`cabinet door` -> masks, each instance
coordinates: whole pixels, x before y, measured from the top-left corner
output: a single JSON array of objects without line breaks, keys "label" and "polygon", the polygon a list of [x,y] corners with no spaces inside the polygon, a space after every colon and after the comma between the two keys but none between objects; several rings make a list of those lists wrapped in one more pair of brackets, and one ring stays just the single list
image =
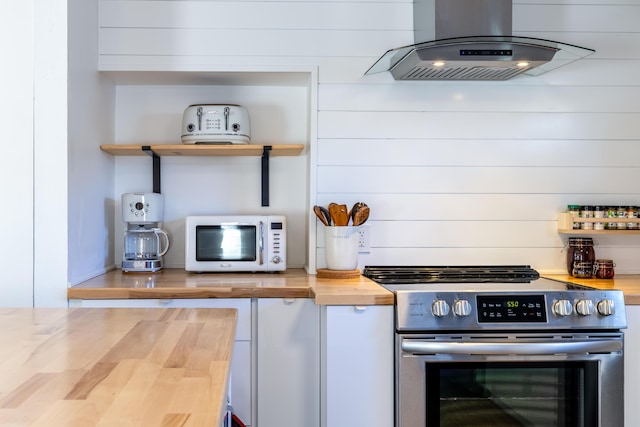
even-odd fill
[{"label": "cabinet door", "polygon": [[625,411],[625,426],[630,427],[636,426],[640,417],[640,408],[637,403],[640,402],[640,365],[637,360],[640,360],[640,306],[632,306],[628,305],[625,307],[627,318],[628,327],[625,333],[624,361],[625,377],[624,391]]},{"label": "cabinet door", "polygon": [[322,394],[323,404],[322,427],[345,426],[388,427],[394,424],[394,402],[393,306],[326,306],[323,318],[323,366],[326,378]]},{"label": "cabinet door", "polygon": [[311,299],[259,299],[257,314],[258,396],[257,423],[258,427],[275,427],[290,426],[318,427],[320,416],[320,341],[319,337],[320,323],[319,307]]},{"label": "cabinet door", "polygon": [[84,300],[73,299],[69,301],[69,307],[129,308],[237,308],[238,316],[232,362],[230,385],[230,399],[235,413],[248,427],[251,422],[252,393],[251,388],[252,381],[251,366],[251,298],[237,298],[233,299],[158,299]]}]

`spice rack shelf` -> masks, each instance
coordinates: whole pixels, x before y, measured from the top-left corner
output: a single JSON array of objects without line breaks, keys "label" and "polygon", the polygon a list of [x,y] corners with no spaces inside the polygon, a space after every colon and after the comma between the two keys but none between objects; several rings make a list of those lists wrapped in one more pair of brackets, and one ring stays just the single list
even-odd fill
[{"label": "spice rack shelf", "polygon": [[172,144],[143,145],[129,144],[104,144],[100,146],[101,150],[113,155],[122,156],[151,156],[153,160],[153,191],[157,193],[161,192],[160,184],[161,178],[160,158],[166,156],[261,156],[262,200],[262,206],[269,206],[269,156],[299,156],[305,145],[299,144],[259,145],[255,144],[229,145],[194,145]]},{"label": "spice rack shelf", "polygon": [[[569,213],[558,213],[558,233],[565,235],[573,235],[577,236],[582,235],[588,235],[609,234],[613,235],[626,234],[640,234],[640,218],[580,218],[576,221]],[[573,229],[572,226],[573,222],[604,223],[633,223],[638,224],[638,229],[595,230]]]}]

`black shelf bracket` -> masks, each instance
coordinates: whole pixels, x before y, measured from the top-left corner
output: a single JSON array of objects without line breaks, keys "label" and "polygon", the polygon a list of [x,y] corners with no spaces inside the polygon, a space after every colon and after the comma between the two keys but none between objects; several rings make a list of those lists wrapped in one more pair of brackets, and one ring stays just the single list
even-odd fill
[{"label": "black shelf bracket", "polygon": [[[270,201],[269,188],[269,165],[270,153],[272,150],[272,146],[266,144],[263,148],[263,152],[261,160],[261,192],[262,206],[264,207],[269,206]],[[153,193],[161,193],[161,157],[155,153],[149,145],[143,145],[141,148],[145,153],[152,157],[153,163]]]},{"label": "black shelf bracket", "polygon": [[143,145],[142,150],[147,154],[151,156],[153,161],[153,193],[161,193],[161,163],[160,158],[151,148],[151,146]]},{"label": "black shelf bracket", "polygon": [[261,161],[261,173],[262,207],[269,206],[269,163],[270,151],[272,150],[272,146],[266,144],[263,148],[263,153]]}]

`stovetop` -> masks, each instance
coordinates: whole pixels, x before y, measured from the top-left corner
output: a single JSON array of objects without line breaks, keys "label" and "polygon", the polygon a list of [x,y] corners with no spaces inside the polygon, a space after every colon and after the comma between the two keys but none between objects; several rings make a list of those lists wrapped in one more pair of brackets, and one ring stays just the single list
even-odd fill
[{"label": "stovetop", "polygon": [[442,291],[461,292],[484,291],[516,292],[525,291],[555,291],[575,289],[590,290],[594,288],[554,280],[541,278],[538,272],[529,265],[493,265],[489,266],[365,266],[363,275],[391,291]]},{"label": "stovetop", "polygon": [[380,284],[435,283],[480,283],[484,282],[503,283],[527,283],[540,278],[539,273],[528,265],[497,265],[493,266],[366,266],[362,274]]}]

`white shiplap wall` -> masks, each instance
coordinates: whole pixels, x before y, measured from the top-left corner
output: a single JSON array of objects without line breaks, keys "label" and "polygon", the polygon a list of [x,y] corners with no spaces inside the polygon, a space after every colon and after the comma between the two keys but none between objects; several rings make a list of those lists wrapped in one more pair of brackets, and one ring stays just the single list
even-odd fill
[{"label": "white shiplap wall", "polygon": [[[556,215],[570,203],[640,204],[640,27],[640,1],[538,0],[514,2],[514,33],[595,48],[595,55],[539,77],[520,77],[504,82],[396,82],[387,74],[362,76],[385,50],[413,43],[411,1],[114,1],[100,1],[100,69],[109,70],[215,69],[221,66],[318,66],[317,134],[311,137],[317,144],[317,158],[309,167],[318,188],[310,188],[311,203],[366,201],[371,207],[371,253],[360,257],[360,264],[446,264],[525,263],[547,272],[564,270],[563,240],[556,232]],[[640,272],[640,236],[607,236],[598,238],[597,257],[614,259],[619,272]],[[318,235],[318,266],[323,266],[322,235]]]}]

